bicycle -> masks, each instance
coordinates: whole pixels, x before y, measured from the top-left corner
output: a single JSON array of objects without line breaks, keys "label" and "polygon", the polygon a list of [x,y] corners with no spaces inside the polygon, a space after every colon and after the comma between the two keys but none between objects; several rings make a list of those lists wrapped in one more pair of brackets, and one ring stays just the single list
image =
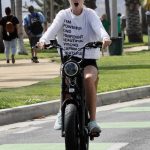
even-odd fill
[{"label": "bicycle", "polygon": [[[84,59],[85,52],[86,48],[93,48],[102,47],[102,43],[100,42],[92,42],[88,43],[83,47],[77,50],[77,51],[70,55],[71,54],[68,55],[62,47],[58,44],[56,40],[52,40],[50,45],[45,46],[47,47],[51,45],[51,46],[60,49],[61,63],[62,63],[61,70],[62,77],[61,92],[61,103],[62,125],[61,134],[65,139],[65,144],[66,150],[87,150],[89,149],[89,138],[91,139],[90,140],[94,140],[94,137],[98,137],[101,133],[89,133],[88,128],[87,128],[89,120],[88,111],[86,105],[84,90],[83,79],[83,71],[84,69],[80,67],[80,65]],[[78,61],[74,59],[74,55],[80,51],[82,50],[82,58]]]}]

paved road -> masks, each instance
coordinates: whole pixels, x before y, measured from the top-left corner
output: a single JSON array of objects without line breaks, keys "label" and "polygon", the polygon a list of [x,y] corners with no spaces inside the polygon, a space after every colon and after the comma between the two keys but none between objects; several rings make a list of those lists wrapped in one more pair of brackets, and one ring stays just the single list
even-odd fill
[{"label": "paved road", "polygon": [[[90,150],[149,150],[150,144],[150,99],[144,99],[140,100],[110,105],[97,108],[97,120],[100,124],[102,129],[102,133],[100,137],[96,139],[92,142],[90,142]],[[53,126],[56,116],[49,116],[49,117],[37,120],[28,121],[26,122],[8,125],[0,127],[0,150],[58,150],[65,150],[64,145],[64,139],[60,135],[60,131],[53,131]]]}]

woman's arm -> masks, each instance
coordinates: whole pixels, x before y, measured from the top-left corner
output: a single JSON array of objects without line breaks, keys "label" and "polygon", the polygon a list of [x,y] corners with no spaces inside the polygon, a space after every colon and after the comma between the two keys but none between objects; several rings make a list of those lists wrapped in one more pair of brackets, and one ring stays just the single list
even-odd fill
[{"label": "woman's arm", "polygon": [[64,22],[64,17],[65,13],[64,15],[64,10],[61,10],[56,16],[56,17],[53,22],[47,30],[40,39],[40,42],[49,43],[49,41],[55,39],[56,36],[59,31],[62,27]]}]

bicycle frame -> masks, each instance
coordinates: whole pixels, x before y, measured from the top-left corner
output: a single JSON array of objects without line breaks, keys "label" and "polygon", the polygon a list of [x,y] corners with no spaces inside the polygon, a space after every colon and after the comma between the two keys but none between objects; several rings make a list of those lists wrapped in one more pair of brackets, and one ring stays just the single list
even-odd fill
[{"label": "bicycle frame", "polygon": [[[76,133],[80,140],[80,147],[77,149],[87,150],[89,141],[88,138],[90,136],[88,132],[87,126],[89,121],[88,117],[88,113],[86,105],[85,97],[84,84],[84,76],[83,78],[84,72],[84,68],[82,68],[81,69],[80,64],[84,59],[84,58],[86,47],[90,47],[97,48],[97,47],[102,45],[102,43],[96,43],[92,42],[87,44],[83,47],[81,48],[77,51],[72,54],[73,55],[65,56],[63,55],[63,51],[64,49],[55,41],[51,41],[52,45],[60,49],[61,63],[62,61],[61,72],[62,79],[61,90],[61,102],[62,122],[62,128],[61,133],[62,137],[65,137],[65,112],[67,105],[72,104],[76,107],[77,111],[77,123],[76,128],[78,128]],[[80,61],[74,59],[74,55],[81,50],[82,50],[82,56],[80,60]],[[74,69],[72,70],[77,72],[73,73],[75,74],[69,74],[70,73],[70,69],[68,74],[67,73],[68,70],[66,69],[67,67],[67,65],[73,65]],[[85,145],[84,142],[87,141],[87,146],[83,146]],[[93,139],[94,135],[93,137],[90,139]],[[73,68],[68,68],[71,69]]]}]

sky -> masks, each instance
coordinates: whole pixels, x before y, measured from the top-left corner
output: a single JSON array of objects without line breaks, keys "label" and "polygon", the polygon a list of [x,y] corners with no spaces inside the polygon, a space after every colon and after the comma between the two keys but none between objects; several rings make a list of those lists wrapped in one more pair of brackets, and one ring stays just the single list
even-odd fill
[{"label": "sky", "polygon": [[[105,5],[104,0],[97,0],[96,4],[97,6],[97,7],[96,11],[99,16],[100,16],[105,13]],[[124,1],[125,0],[117,0],[118,6],[118,10],[116,11],[123,13],[121,14],[125,14]],[[10,0],[2,0],[2,11],[3,17],[5,15],[4,11],[5,7],[10,6]],[[35,5],[35,3],[31,3],[30,0],[23,0],[23,5],[24,5],[26,1],[28,3],[26,4],[32,5],[30,4]]]}]

